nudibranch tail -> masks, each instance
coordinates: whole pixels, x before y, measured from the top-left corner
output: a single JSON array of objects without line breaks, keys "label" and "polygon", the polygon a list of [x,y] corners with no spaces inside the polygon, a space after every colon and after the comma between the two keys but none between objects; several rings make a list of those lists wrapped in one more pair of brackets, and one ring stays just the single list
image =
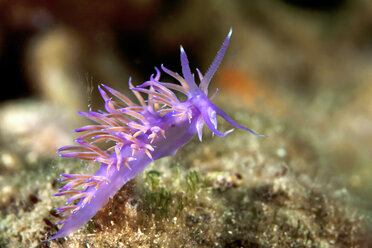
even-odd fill
[{"label": "nudibranch tail", "polygon": [[[92,164],[99,163],[100,167],[94,175],[84,174],[62,174],[60,181],[66,183],[55,196],[69,196],[65,207],[57,208],[57,212],[65,219],[56,224],[63,224],[59,231],[50,240],[63,237],[75,231],[91,219],[100,208],[104,206],[113,195],[127,182],[143,171],[147,165],[153,161],[163,157],[173,155],[196,134],[202,141],[202,131],[204,124],[215,134],[219,136],[224,136],[233,131],[221,132],[217,129],[217,116],[221,117],[234,127],[245,130],[257,136],[264,137],[237,123],[211,102],[216,93],[209,99],[207,98],[209,84],[225,53],[231,36],[231,29],[228,35],[207,72],[204,76],[197,70],[200,81],[199,87],[195,82],[194,76],[191,72],[186,54],[182,46],[180,53],[183,77],[161,65],[161,70],[176,79],[180,84],[161,82],[161,71],[155,67],[155,74],[151,75],[149,80],[135,87],[129,78],[129,88],[137,99],[136,103],[124,95],[108,86],[101,84],[98,89],[105,103],[105,111],[78,112],[79,114],[95,123],[74,130],[82,135],[74,141],[78,144],[63,147],[58,150],[61,157],[70,157],[88,161]],[[174,91],[178,91],[188,97],[185,101],[180,101]],[[143,95],[148,95],[144,99]]]}]

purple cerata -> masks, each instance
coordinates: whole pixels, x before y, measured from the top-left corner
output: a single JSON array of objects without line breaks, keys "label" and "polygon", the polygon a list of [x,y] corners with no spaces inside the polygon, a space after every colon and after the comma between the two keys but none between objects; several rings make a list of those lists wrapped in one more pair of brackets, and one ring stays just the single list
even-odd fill
[{"label": "purple cerata", "polygon": [[[63,215],[64,220],[58,223],[62,225],[58,232],[48,240],[65,237],[78,229],[92,218],[124,184],[143,171],[148,164],[163,157],[173,155],[196,134],[202,142],[202,131],[204,124],[215,134],[222,137],[233,131],[221,132],[217,130],[217,115],[221,117],[231,125],[249,132],[257,136],[264,137],[237,123],[210,101],[216,96],[217,91],[208,99],[208,87],[211,80],[222,60],[229,43],[232,31],[231,29],[221,48],[207,72],[203,75],[196,69],[200,82],[199,87],[195,81],[194,76],[191,72],[186,54],[181,45],[180,52],[183,77],[161,65],[162,71],[176,79],[180,84],[169,83],[160,81],[161,71],[155,67],[156,73],[151,76],[149,80],[138,86],[134,87],[129,78],[129,87],[139,101],[136,103],[117,91],[103,84],[98,88],[105,102],[105,111],[93,112],[78,112],[83,116],[97,123],[74,130],[85,133],[75,141],[77,145],[61,147],[58,151],[61,157],[72,157],[101,164],[95,175],[85,174],[62,174],[60,181],[67,182],[55,196],[71,195],[64,207],[58,208],[57,212]],[[180,101],[173,91],[181,92],[188,98],[184,101]],[[99,143],[106,143],[112,145],[107,149],[99,148]],[[142,97],[141,93],[147,95],[147,101]]]}]

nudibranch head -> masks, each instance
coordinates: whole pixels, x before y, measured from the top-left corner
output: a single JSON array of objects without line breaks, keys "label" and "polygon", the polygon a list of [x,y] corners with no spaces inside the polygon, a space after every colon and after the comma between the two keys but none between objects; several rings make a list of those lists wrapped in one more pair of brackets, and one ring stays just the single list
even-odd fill
[{"label": "nudibranch head", "polygon": [[184,82],[180,81],[183,84],[187,85],[189,89],[187,93],[188,100],[183,104],[192,108],[196,108],[199,113],[198,119],[196,125],[197,133],[199,137],[200,141],[202,141],[202,130],[204,123],[212,132],[212,133],[222,137],[233,131],[232,129],[224,133],[217,130],[217,115],[221,117],[234,127],[242,129],[260,137],[266,137],[263,135],[257,134],[250,129],[236,123],[223,111],[216,106],[211,102],[217,94],[218,90],[208,99],[208,90],[209,84],[221,62],[227,49],[232,33],[232,28],[230,31],[217,54],[214,60],[203,77],[202,73],[196,68],[200,82],[199,86],[196,85],[194,76],[191,72],[187,56],[182,46],[180,54],[181,60],[182,70],[184,78]]},{"label": "nudibranch head", "polygon": [[[155,68],[156,73],[152,75],[149,80],[136,87],[132,83],[129,78],[129,87],[139,102],[134,102],[124,95],[108,86],[102,84],[98,88],[105,103],[105,111],[78,112],[84,117],[96,123],[74,130],[80,133],[85,133],[75,140],[78,145],[65,146],[58,150],[61,157],[73,157],[93,163],[99,163],[100,167],[94,175],[84,174],[61,174],[61,181],[66,183],[55,196],[71,195],[64,207],[58,208],[57,212],[65,218],[57,224],[63,224],[58,233],[53,236],[49,240],[66,236],[79,228],[93,217],[98,210],[105,205],[112,196],[127,182],[143,171],[148,164],[157,159],[174,154],[196,134],[202,139],[202,129],[205,124],[215,135],[224,136],[232,130],[222,133],[217,128],[217,116],[221,117],[233,126],[247,131],[257,136],[262,136],[243,126],[236,123],[224,112],[211,102],[215,96],[217,92],[208,99],[208,86],[222,60],[228,45],[232,33],[231,29],[216,57],[204,76],[197,69],[200,85],[196,84],[194,76],[191,72],[185,50],[181,47],[181,54],[182,76],[168,69],[161,65],[162,71],[178,80],[180,84],[162,82],[160,69]],[[174,91],[178,91],[186,96],[186,100],[180,101]],[[147,95],[147,100],[143,98],[142,94]],[[106,146],[100,146],[103,142]]]}]

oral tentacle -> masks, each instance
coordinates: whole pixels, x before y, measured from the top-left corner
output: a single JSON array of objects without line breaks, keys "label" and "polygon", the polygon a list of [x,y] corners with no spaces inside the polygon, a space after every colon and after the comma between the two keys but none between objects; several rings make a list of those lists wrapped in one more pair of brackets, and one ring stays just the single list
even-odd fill
[{"label": "oral tentacle", "polygon": [[258,134],[256,133],[252,130],[246,127],[239,124],[234,121],[223,111],[215,106],[216,113],[220,116],[227,122],[235,127],[249,132],[254,135],[258,137],[267,137],[264,135]]}]

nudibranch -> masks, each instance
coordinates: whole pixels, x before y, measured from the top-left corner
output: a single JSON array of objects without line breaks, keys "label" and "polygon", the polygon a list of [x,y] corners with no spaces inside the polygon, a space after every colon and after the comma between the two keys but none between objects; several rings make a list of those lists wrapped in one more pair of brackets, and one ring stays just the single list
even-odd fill
[{"label": "nudibranch", "polygon": [[[61,157],[72,157],[101,164],[95,175],[85,174],[62,174],[60,181],[66,183],[55,196],[71,195],[64,207],[57,208],[57,212],[63,216],[64,220],[58,223],[62,225],[58,232],[48,240],[64,237],[75,231],[91,219],[123,185],[143,171],[148,164],[163,157],[173,155],[196,134],[202,142],[202,131],[204,124],[215,134],[223,137],[232,131],[222,132],[217,129],[217,115],[233,126],[251,133],[256,136],[263,136],[235,122],[223,111],[211,102],[216,95],[217,91],[208,99],[208,86],[222,60],[229,43],[232,31],[231,29],[215,58],[204,76],[196,69],[200,82],[198,86],[190,69],[188,59],[182,45],[180,49],[180,53],[183,77],[161,65],[162,71],[177,80],[180,84],[160,81],[161,73],[159,69],[155,67],[156,73],[152,75],[149,80],[135,87],[129,78],[129,87],[139,101],[137,104],[124,95],[105,85],[97,86],[105,102],[105,111],[78,112],[82,116],[91,120],[96,123],[74,130],[83,133],[76,141],[77,145],[65,146],[57,150]],[[185,95],[185,100],[181,102],[176,95],[175,91]],[[105,148],[100,148],[99,143],[106,143]],[[147,95],[146,100],[142,96]]]}]

